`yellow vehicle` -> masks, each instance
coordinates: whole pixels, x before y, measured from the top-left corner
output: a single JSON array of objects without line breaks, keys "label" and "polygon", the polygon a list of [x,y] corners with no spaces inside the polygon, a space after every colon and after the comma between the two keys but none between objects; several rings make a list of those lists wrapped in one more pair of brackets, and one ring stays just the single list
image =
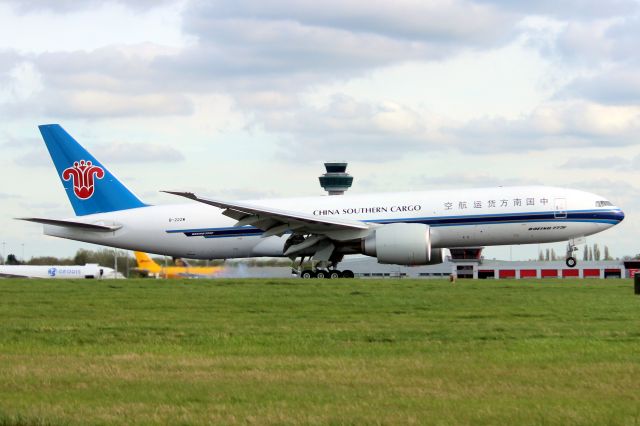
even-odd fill
[{"label": "yellow vehicle", "polygon": [[223,268],[218,266],[208,267],[191,266],[182,259],[176,260],[177,266],[162,266],[157,263],[146,253],[134,251],[139,270],[144,271],[151,275],[164,278],[210,278],[221,272]]}]

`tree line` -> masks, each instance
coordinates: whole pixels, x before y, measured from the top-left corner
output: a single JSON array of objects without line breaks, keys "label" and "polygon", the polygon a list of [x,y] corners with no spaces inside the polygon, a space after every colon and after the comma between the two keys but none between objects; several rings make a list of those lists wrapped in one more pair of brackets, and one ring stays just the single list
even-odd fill
[{"label": "tree line", "polygon": [[[602,251],[597,243],[592,246],[585,245],[582,260],[585,261],[598,261],[603,260],[607,261],[614,260],[620,260],[618,259],[614,259],[610,254],[609,248],[605,245]],[[539,252],[538,261],[551,261],[562,260],[566,257],[562,256],[560,257],[556,255],[555,250],[547,248],[546,250]],[[623,260],[640,259],[640,254],[633,257],[629,256],[625,256]]]},{"label": "tree line", "polygon": [[[137,263],[132,253],[124,250],[120,250],[105,248],[96,250],[79,249],[73,257],[65,257],[45,256],[33,257],[25,261],[21,261],[13,254],[8,254],[3,263],[9,265],[73,265],[98,264],[106,267],[115,268],[117,253],[117,271],[126,276],[131,276],[136,274]],[[240,263],[246,266],[291,266],[291,261],[287,259],[268,258],[266,259],[244,259],[240,261],[236,260],[229,261],[219,260],[208,261],[206,260],[188,260],[189,265],[194,266],[216,266],[225,265],[233,267]],[[161,266],[175,266],[175,261],[171,257],[153,256],[152,259]]]}]

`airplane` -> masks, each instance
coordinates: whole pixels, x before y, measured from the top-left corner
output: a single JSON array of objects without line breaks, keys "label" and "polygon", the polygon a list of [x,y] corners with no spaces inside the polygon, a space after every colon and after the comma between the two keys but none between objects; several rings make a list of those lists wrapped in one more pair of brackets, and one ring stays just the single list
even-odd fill
[{"label": "airplane", "polygon": [[105,279],[124,278],[123,275],[111,268],[101,266],[97,264],[87,264],[83,265],[0,265],[0,278],[35,278],[58,279]]},{"label": "airplane", "polygon": [[447,190],[234,201],[206,197],[183,191],[162,191],[188,199],[188,203],[168,205],[150,205],[143,202],[120,182],[105,166],[86,150],[58,124],[47,124],[39,128],[76,216],[62,219],[30,217],[19,219],[44,224],[44,234],[64,238],[119,248],[194,259],[216,259],[262,257],[289,257],[293,261],[311,259],[313,268],[298,271],[303,278],[353,278],[353,271],[340,271],[337,267],[345,255],[360,254],[375,257],[380,264],[424,265],[442,263],[447,248],[546,243],[568,241],[566,262],[569,267],[576,266],[576,241],[618,225],[626,217],[622,210],[602,196],[574,189],[540,186],[496,187],[459,190]]},{"label": "airplane", "polygon": [[157,263],[146,253],[135,251],[134,253],[138,266],[137,270],[145,271],[149,274],[165,278],[211,278],[224,269],[224,268],[215,266],[211,267],[205,267],[191,266],[185,261],[181,259],[180,260],[181,265],[171,266],[162,266]]}]

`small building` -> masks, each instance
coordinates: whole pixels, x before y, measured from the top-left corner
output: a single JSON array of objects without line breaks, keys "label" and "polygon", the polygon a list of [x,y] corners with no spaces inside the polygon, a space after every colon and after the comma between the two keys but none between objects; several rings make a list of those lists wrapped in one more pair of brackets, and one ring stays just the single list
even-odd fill
[{"label": "small building", "polygon": [[375,258],[363,257],[352,257],[344,260],[340,265],[340,269],[351,269],[357,277],[373,278],[394,277],[421,278],[442,278],[454,274],[459,278],[482,279],[533,279],[556,278],[630,278],[634,272],[640,271],[640,262],[636,265],[627,265],[622,261],[579,261],[576,267],[572,268],[567,267],[564,260],[556,261],[507,261],[478,259],[472,258],[451,260],[450,256],[443,264],[422,266],[407,266],[378,264]]},{"label": "small building", "polygon": [[515,279],[536,278],[540,279],[547,278],[623,278],[627,277],[627,272],[622,261],[582,261],[572,268],[567,267],[564,260],[558,261],[543,261],[521,262],[499,261],[493,261],[485,261],[477,265],[478,274],[478,278],[483,279],[489,278],[498,279],[510,278]]},{"label": "small building", "polygon": [[630,261],[625,261],[623,262],[629,278],[634,278],[636,274],[640,271],[640,260],[628,260]]}]

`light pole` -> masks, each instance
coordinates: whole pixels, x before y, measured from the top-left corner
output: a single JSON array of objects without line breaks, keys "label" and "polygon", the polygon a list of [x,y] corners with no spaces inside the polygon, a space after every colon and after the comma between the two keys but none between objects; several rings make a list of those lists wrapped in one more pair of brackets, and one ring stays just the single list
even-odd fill
[{"label": "light pole", "polygon": [[118,250],[116,249],[114,249],[114,270],[115,272],[114,279],[117,279],[118,267]]},{"label": "light pole", "polygon": [[2,244],[2,263],[4,264],[6,260],[5,252],[5,248],[6,242],[3,241]]},{"label": "light pole", "polygon": [[[165,269],[163,270],[167,271],[168,269],[168,260],[166,254],[164,257],[164,263]],[[167,278],[167,274],[165,273],[163,278]]]},{"label": "light pole", "polygon": [[25,261],[25,258],[24,243],[21,244],[22,248],[22,263],[26,262]]}]

